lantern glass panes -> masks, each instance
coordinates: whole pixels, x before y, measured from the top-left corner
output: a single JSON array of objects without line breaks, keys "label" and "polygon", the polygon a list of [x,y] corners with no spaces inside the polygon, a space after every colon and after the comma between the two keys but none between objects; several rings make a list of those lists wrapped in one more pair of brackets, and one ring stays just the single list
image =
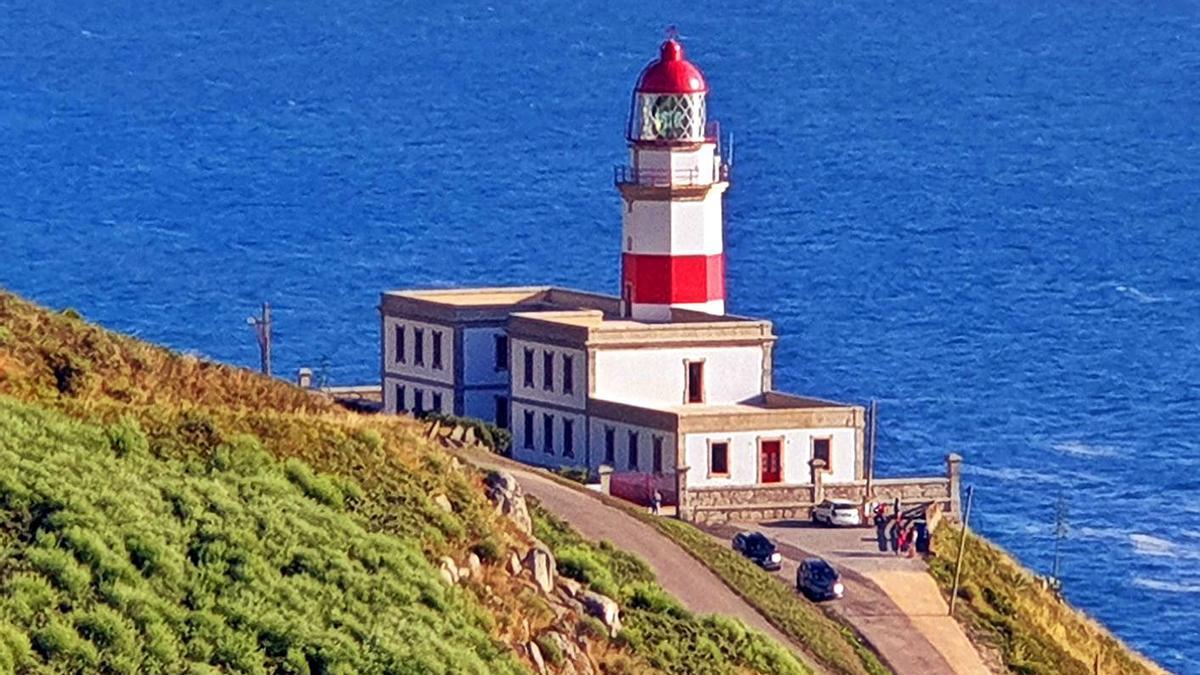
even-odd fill
[{"label": "lantern glass panes", "polygon": [[635,97],[634,108],[631,118],[630,133],[631,140],[660,141],[701,142],[705,140],[706,102],[704,93],[674,94],[636,93]]}]

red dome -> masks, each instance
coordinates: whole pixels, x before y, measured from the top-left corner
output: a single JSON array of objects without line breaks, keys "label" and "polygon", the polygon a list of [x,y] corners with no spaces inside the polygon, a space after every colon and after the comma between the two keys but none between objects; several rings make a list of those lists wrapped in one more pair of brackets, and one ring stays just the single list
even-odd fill
[{"label": "red dome", "polygon": [[674,39],[668,39],[662,44],[659,59],[649,64],[642,72],[636,90],[642,93],[673,94],[691,94],[708,92],[708,87],[703,75],[697,67],[683,58],[683,49],[679,42]]}]

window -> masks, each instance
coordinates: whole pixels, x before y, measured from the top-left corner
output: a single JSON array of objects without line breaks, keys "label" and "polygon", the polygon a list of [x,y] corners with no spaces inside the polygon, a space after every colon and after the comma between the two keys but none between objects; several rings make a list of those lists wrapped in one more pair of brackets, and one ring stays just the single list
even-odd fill
[{"label": "window", "polygon": [[543,354],[543,386],[544,390],[553,391],[554,353],[546,350]]},{"label": "window", "polygon": [[432,367],[439,370],[443,369],[442,350],[442,341],[443,335],[442,331],[432,331]]},{"label": "window", "polygon": [[543,450],[548,454],[553,454],[554,450],[554,446],[553,442],[554,436],[554,416],[548,413],[543,413]]},{"label": "window", "polygon": [[523,353],[524,357],[523,365],[524,375],[524,387],[534,387],[534,349],[526,348]]},{"label": "window", "polygon": [[652,438],[652,458],[653,472],[660,475],[663,471],[663,437],[655,434]]},{"label": "window", "polygon": [[497,427],[504,428],[508,428],[509,424],[509,407],[507,397],[503,396],[495,396],[495,422]]},{"label": "window", "polygon": [[628,432],[628,451],[627,466],[629,470],[638,470],[638,434],[635,430]]},{"label": "window", "polygon": [[569,355],[563,354],[563,394],[573,394],[573,357]]},{"label": "window", "polygon": [[414,415],[419,416],[423,414],[424,410],[423,403],[424,405],[424,390],[415,387],[414,392],[414,396],[413,411]]},{"label": "window", "polygon": [[406,363],[406,340],[405,342],[406,333],[405,328],[402,324],[395,327],[395,360],[399,363]]},{"label": "window", "polygon": [[505,335],[496,335],[494,338],[494,369],[497,371],[503,371],[508,369],[509,365],[509,350],[508,337]]},{"label": "window", "polygon": [[525,449],[534,449],[534,413],[530,411],[524,411],[523,444]]},{"label": "window", "polygon": [[414,365],[424,365],[424,329],[414,328]]},{"label": "window", "polygon": [[398,413],[406,411],[406,401],[405,403],[406,390],[404,385],[397,385],[395,391],[395,408]]},{"label": "window", "polygon": [[430,408],[432,412],[438,413],[442,412],[442,394],[439,392],[433,392],[431,396],[432,399],[431,408]]},{"label": "window", "polygon": [[729,446],[728,442],[723,441],[721,442],[710,442],[709,447],[709,476],[729,476],[729,471],[728,456]]},{"label": "window", "polygon": [[610,466],[615,466],[615,429],[612,427],[605,427],[604,432],[604,463]]},{"label": "window", "polygon": [[687,403],[704,403],[703,386],[703,361],[688,361],[686,364],[687,387],[686,398]]},{"label": "window", "polygon": [[574,427],[573,420],[564,418],[563,421],[563,440],[562,445],[564,457],[574,457],[574,434],[573,436]]},{"label": "window", "polygon": [[824,461],[826,471],[832,471],[831,454],[831,438],[815,438],[812,440],[813,460],[820,459]]}]

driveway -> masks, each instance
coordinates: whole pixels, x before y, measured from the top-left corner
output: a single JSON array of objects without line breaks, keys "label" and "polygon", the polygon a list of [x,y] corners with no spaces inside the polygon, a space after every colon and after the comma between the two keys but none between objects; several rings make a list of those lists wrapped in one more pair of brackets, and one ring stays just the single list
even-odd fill
[{"label": "driveway", "polygon": [[841,571],[846,591],[846,597],[831,604],[831,610],[842,616],[866,637],[897,673],[964,673],[982,675],[992,672],[956,621],[950,617],[941,593],[919,557],[908,558],[879,550],[873,528],[830,528],[815,526],[807,521],[784,520],[724,527],[721,533],[730,535],[738,529],[756,529],[765,533],[779,545],[780,551],[792,564],[785,568],[794,580],[796,561],[814,555],[825,558]]}]

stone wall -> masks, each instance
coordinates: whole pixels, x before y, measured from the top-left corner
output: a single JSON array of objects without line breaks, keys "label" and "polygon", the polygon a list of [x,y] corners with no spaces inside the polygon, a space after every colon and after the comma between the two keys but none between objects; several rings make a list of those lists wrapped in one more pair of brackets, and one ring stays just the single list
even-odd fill
[{"label": "stone wall", "polygon": [[959,494],[961,458],[951,453],[946,459],[947,471],[946,476],[874,479],[871,483],[869,497],[866,481],[826,484],[821,480],[823,464],[818,459],[813,467],[814,484],[792,485],[709,487],[688,487],[686,481],[687,467],[680,467],[680,518],[703,524],[727,522],[733,520],[748,521],[810,519],[812,506],[824,499],[844,499],[863,504],[868,502],[889,503],[898,498],[903,504],[933,503],[946,515],[956,518],[960,509]]},{"label": "stone wall", "polygon": [[723,523],[732,520],[753,521],[787,519],[808,519],[813,498],[813,487],[809,485],[781,485],[720,488],[689,488],[687,492],[687,503],[691,518],[695,522],[703,524]]}]

